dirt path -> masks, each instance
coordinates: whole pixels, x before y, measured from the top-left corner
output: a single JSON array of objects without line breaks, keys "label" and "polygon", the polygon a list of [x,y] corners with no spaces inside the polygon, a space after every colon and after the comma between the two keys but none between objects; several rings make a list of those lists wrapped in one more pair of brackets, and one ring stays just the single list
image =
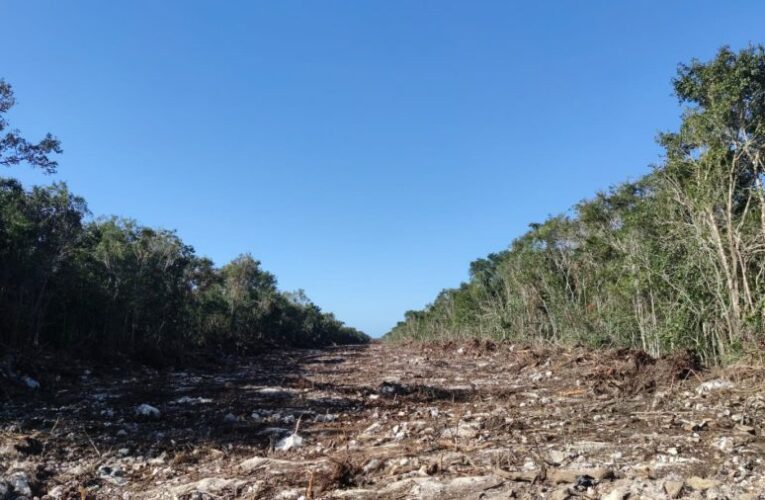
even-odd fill
[{"label": "dirt path", "polygon": [[518,345],[468,344],[343,347],[325,351],[299,351],[231,362],[214,370],[190,370],[161,373],[147,370],[129,374],[81,371],[74,380],[40,376],[41,389],[6,389],[0,413],[0,499],[22,496],[62,498],[398,498],[607,498],[696,498],[754,498],[765,489],[763,423],[765,404],[761,372],[742,368],[719,374],[697,373],[691,359],[681,356],[656,362],[641,353],[527,348]]}]

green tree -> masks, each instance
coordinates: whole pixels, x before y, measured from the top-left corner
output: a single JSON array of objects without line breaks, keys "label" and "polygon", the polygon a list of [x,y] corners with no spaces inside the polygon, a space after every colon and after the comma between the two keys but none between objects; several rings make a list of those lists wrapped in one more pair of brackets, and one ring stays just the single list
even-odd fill
[{"label": "green tree", "polygon": [[34,167],[40,168],[47,173],[54,173],[58,167],[58,163],[50,158],[51,153],[63,153],[58,139],[49,134],[37,143],[33,143],[22,137],[19,131],[11,128],[5,117],[6,113],[15,105],[15,98],[12,86],[0,78],[0,164],[8,167],[22,163],[26,163]]}]

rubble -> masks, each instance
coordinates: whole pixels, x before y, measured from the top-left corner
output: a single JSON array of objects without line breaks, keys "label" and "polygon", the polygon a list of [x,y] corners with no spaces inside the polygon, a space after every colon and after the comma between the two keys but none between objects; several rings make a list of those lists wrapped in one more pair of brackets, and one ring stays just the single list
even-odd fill
[{"label": "rubble", "polygon": [[630,498],[754,498],[765,489],[762,426],[765,421],[765,369],[716,370],[713,378],[697,367],[651,359],[645,353],[466,342],[454,343],[383,345],[266,353],[220,364],[220,368],[157,371],[137,369],[112,375],[95,369],[85,378],[81,367],[68,379],[45,376],[45,388],[31,396],[16,378],[0,411],[0,497],[100,498],[191,499],[224,498],[386,499],[401,498],[487,499],[536,498],[624,500]]}]

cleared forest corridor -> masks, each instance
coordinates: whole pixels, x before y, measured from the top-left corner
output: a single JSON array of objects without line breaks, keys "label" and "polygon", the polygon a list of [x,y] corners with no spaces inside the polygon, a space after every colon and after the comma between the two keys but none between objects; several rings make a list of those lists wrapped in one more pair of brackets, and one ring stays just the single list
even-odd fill
[{"label": "cleared forest corridor", "polygon": [[181,371],[98,369],[76,366],[41,377],[39,389],[4,384],[0,422],[0,488],[30,497],[75,498],[420,498],[667,498],[752,498],[765,489],[762,428],[765,405],[761,369],[733,367],[715,373],[699,371],[690,356],[678,355],[657,361],[638,351],[593,351],[585,349],[547,349],[473,341],[468,343],[413,344],[379,344],[318,350],[297,350],[229,361],[227,366]]}]

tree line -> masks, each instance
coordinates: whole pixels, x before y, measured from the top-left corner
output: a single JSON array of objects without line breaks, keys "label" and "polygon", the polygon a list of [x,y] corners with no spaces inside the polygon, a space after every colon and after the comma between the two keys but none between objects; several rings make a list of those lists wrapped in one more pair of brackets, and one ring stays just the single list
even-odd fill
[{"label": "tree line", "polygon": [[760,44],[736,52],[724,46],[712,60],[681,64],[673,81],[674,92],[683,108],[680,130],[660,134],[658,140],[664,151],[662,162],[638,181],[623,183],[580,203],[568,212],[533,225],[506,249],[470,264],[469,280],[457,288],[444,290],[424,310],[407,312],[404,319],[385,336],[390,340],[477,337],[640,348],[656,356],[680,348],[693,349],[706,363],[723,363],[762,349],[765,320],[765,84],[765,49]]},{"label": "tree line", "polygon": [[[26,188],[14,178],[0,178],[0,350],[57,349],[92,355],[123,354],[143,359],[166,359],[201,350],[244,353],[275,347],[308,347],[368,342],[368,336],[324,312],[301,292],[287,293],[279,290],[274,275],[262,269],[260,262],[245,253],[222,267],[199,255],[173,231],[143,226],[128,218],[92,218],[84,199],[71,193],[64,183]],[[0,165],[11,167],[25,163],[53,174],[58,166],[52,155],[62,152],[60,142],[49,134],[37,143],[28,141],[16,130],[11,128],[4,114],[15,104],[12,86],[0,79]]]}]

